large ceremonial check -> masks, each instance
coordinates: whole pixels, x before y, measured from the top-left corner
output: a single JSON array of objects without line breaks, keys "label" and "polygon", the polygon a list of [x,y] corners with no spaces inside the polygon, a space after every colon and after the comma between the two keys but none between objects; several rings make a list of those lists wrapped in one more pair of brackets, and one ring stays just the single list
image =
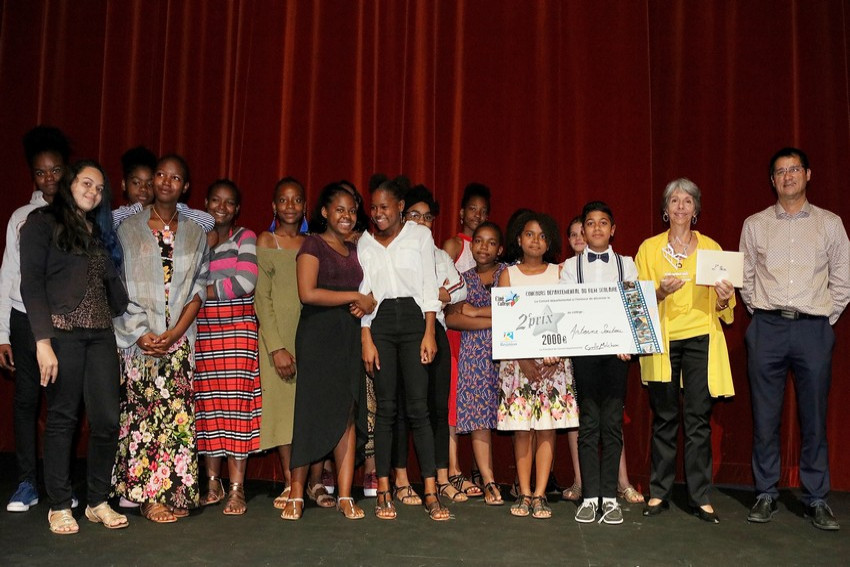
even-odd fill
[{"label": "large ceremonial check", "polygon": [[654,282],[650,281],[632,282],[514,287],[493,287],[492,292],[492,342],[494,359],[539,358],[549,356],[567,356],[649,353],[663,352]]}]

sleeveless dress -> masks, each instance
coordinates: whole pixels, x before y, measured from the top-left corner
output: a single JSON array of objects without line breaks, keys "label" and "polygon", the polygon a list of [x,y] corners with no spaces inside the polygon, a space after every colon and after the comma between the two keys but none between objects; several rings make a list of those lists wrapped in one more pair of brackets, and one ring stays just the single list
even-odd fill
[{"label": "sleeveless dress", "polygon": [[[330,307],[303,304],[296,336],[296,348],[298,352],[299,380],[296,392],[291,464],[293,469],[322,459],[332,452],[341,438],[352,415],[356,425],[358,458],[362,457],[362,449],[366,442],[366,384],[362,374],[360,320],[349,313],[349,304]],[[317,287],[335,291],[357,291],[363,276],[355,244],[345,243],[349,255],[344,256],[335,250],[319,235],[310,235],[304,242],[297,256],[307,254],[319,259]]]},{"label": "sleeveless dress", "polygon": [[[156,502],[179,508],[194,508],[199,502],[193,386],[194,358],[191,345],[184,334],[171,348],[165,357],[160,358],[144,355],[137,345],[120,351],[124,395],[120,408],[119,448],[113,475],[114,494],[137,503]],[[179,317],[179,313],[170,313],[168,307],[169,286],[173,273],[173,239],[154,229],[161,251],[163,275],[165,287],[166,324],[170,326],[172,317]]]},{"label": "sleeveless dress", "polygon": [[282,249],[273,235],[277,248],[257,248],[258,278],[255,294],[255,310],[260,323],[259,337],[260,380],[262,389],[263,413],[260,428],[260,449],[265,450],[292,443],[295,396],[297,375],[290,380],[284,380],[277,374],[270,352],[283,348],[296,357],[295,336],[301,309],[301,304],[297,293],[296,262],[297,250]]},{"label": "sleeveless dress", "polygon": [[[249,286],[250,292],[236,297],[206,301],[197,318],[197,336],[195,346],[196,370],[194,378],[197,443],[199,453],[216,457],[247,458],[248,454],[259,451],[260,424],[262,400],[258,362],[258,326],[254,308],[253,284]],[[228,285],[233,277],[241,274],[252,284],[256,281],[257,271],[255,251],[256,235],[248,229],[238,228],[228,239],[211,250],[209,283],[222,282]],[[239,292],[237,279],[233,286],[219,284],[216,288],[233,289],[231,295]]]},{"label": "sleeveless dress", "polygon": [[[460,353],[458,359],[457,410],[457,433],[466,433],[476,430],[495,429],[497,425],[500,383],[498,363],[492,360],[492,329],[486,329],[465,331],[461,333]],[[485,307],[491,304],[490,288],[484,286],[475,268],[462,273],[467,289],[466,302],[475,307]],[[493,281],[497,282],[500,274],[507,267],[500,263],[493,275]]]},{"label": "sleeveless dress", "polygon": [[[578,427],[578,409],[575,396],[572,373],[572,366],[569,359],[562,360],[555,365],[550,366],[544,365],[542,359],[533,360],[543,377],[538,383],[531,383],[522,372],[516,360],[501,360],[499,374],[500,384],[498,418],[498,429],[509,431],[547,430]],[[516,264],[507,268],[512,286],[518,286],[555,284],[559,283],[559,270],[557,264],[549,264],[545,272],[532,276],[525,276]]]},{"label": "sleeveless dress", "polygon": [[[461,345],[461,332],[456,330],[447,329],[446,333],[449,344],[449,348],[451,356],[451,377],[449,402],[449,426],[457,426],[458,414],[458,403],[457,399],[458,391],[458,357]],[[456,235],[462,241],[462,247],[460,252],[454,261],[457,271],[461,274],[476,267],[476,263],[470,249],[471,237],[461,232]]]}]

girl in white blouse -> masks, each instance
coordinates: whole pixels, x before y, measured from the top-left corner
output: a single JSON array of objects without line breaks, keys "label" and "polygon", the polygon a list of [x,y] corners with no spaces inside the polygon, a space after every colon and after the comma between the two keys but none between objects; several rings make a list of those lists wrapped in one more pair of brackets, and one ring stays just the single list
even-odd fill
[{"label": "girl in white blouse", "polygon": [[441,308],[435,270],[434,243],[429,229],[415,223],[401,223],[404,204],[402,187],[396,181],[385,181],[372,191],[370,211],[375,230],[373,234],[363,234],[358,243],[358,255],[364,274],[360,290],[365,295],[372,294],[377,302],[376,310],[361,319],[363,361],[367,372],[374,377],[377,405],[375,432],[375,445],[378,488],[375,515],[381,519],[394,519],[396,515],[389,480],[394,423],[397,415],[396,399],[398,385],[403,382],[406,411],[413,434],[425,488],[423,503],[432,520],[446,520],[450,518],[449,511],[438,500],[435,478],[434,440],[428,410],[428,373],[426,365],[433,361],[437,350],[435,335],[436,314]]}]

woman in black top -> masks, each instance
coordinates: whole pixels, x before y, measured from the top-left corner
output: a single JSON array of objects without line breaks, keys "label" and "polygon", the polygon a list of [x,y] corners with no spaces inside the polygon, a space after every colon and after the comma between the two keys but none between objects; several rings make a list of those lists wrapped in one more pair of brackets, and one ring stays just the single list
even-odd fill
[{"label": "woman in black top", "polygon": [[81,400],[85,402],[90,429],[87,466],[88,504],[85,514],[89,520],[113,529],[127,527],[127,518],[113,510],[107,502],[118,438],[119,394],[119,373],[116,343],[111,320],[127,308],[127,295],[116,270],[121,263],[121,250],[112,227],[109,183],[101,166],[94,161],[81,161],[71,166],[51,204],[33,212],[21,229],[21,290],[34,336],[41,383],[46,389],[48,406],[44,446],[45,485],[51,505],[48,516],[51,532],[64,535],[76,533],[79,528],[71,512],[70,460]]}]

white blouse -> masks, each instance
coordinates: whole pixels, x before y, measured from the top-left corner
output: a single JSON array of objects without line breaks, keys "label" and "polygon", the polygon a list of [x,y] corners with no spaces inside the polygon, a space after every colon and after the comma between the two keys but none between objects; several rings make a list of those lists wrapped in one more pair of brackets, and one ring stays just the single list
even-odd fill
[{"label": "white blouse", "polygon": [[377,303],[375,310],[361,319],[361,326],[369,327],[383,300],[408,297],[413,298],[423,312],[439,312],[442,307],[438,294],[438,286],[435,268],[435,246],[431,232],[424,226],[409,222],[404,224],[400,232],[386,248],[367,232],[359,239],[357,249],[358,258],[364,274],[359,291],[364,294],[372,293]]}]

